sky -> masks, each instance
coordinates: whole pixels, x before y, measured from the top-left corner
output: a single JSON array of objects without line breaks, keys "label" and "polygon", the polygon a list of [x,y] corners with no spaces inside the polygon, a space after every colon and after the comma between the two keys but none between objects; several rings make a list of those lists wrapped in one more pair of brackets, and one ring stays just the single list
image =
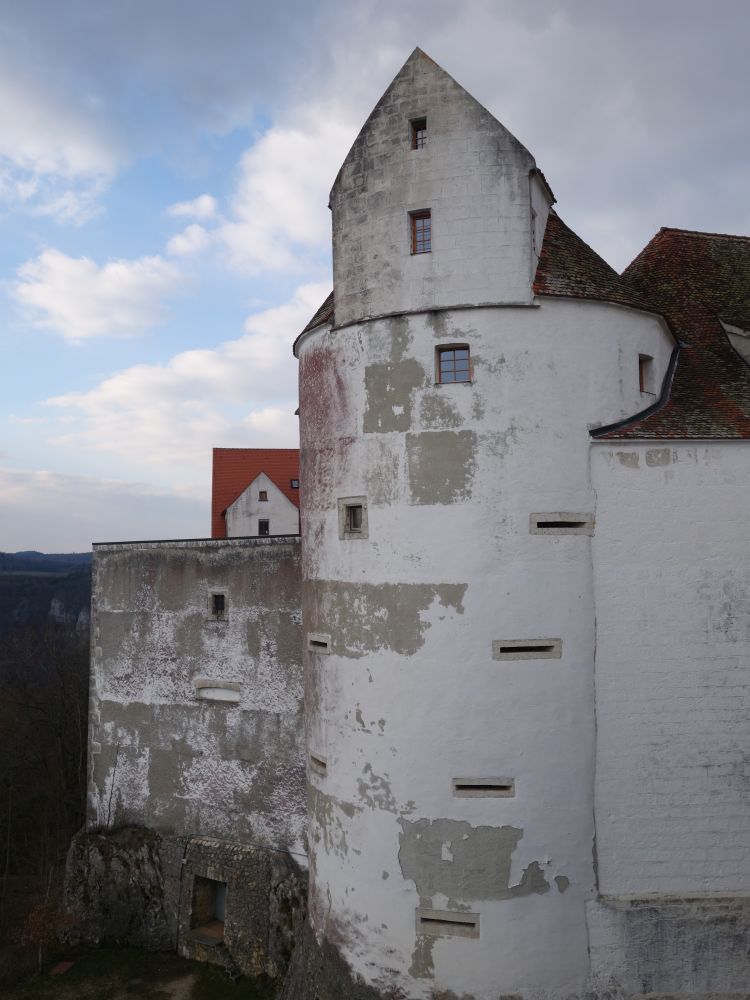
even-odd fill
[{"label": "sky", "polygon": [[415,0],[211,0],[0,0],[0,448],[0,550],[85,551],[93,541],[208,536],[212,447],[296,447],[296,368],[291,343],[331,289],[329,191],[339,167],[373,105],[417,44],[444,67],[528,147],[555,193],[561,218],[620,271],[661,226],[750,234],[750,200],[745,196],[750,164],[750,66],[746,54],[750,8],[745,0]]}]

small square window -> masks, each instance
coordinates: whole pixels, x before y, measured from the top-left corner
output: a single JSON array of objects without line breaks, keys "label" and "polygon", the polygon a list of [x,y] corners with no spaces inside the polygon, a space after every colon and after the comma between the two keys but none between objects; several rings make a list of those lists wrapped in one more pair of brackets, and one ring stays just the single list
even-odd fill
[{"label": "small square window", "polygon": [[411,149],[421,149],[426,145],[427,137],[427,122],[426,118],[419,118],[411,121]]},{"label": "small square window", "polygon": [[299,487],[299,480],[297,479],[291,479],[290,484],[292,489],[298,489]]},{"label": "small square window", "polygon": [[424,210],[422,211],[410,213],[411,231],[411,251],[412,255],[431,252],[431,214],[430,210]]},{"label": "small square window", "polygon": [[441,383],[471,382],[471,373],[470,350],[468,345],[455,345],[448,347],[438,347],[437,352],[437,381]]},{"label": "small square window", "polygon": [[259,491],[259,501],[263,502],[267,502],[268,500],[268,495],[266,490],[263,490]]},{"label": "small square window", "polygon": [[258,525],[258,532],[259,536],[269,536],[270,532],[270,520],[259,520]]},{"label": "small square window", "polygon": [[340,539],[360,539],[368,537],[368,523],[367,498],[363,496],[342,498],[338,499],[339,534]]}]

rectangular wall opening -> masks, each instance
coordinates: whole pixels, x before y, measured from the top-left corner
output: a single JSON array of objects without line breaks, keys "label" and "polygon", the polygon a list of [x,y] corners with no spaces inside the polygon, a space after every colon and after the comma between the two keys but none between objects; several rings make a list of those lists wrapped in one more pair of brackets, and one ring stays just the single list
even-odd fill
[{"label": "rectangular wall opening", "polygon": [[308,633],[307,647],[309,651],[324,654],[329,654],[331,650],[331,639],[330,635],[314,633]]},{"label": "rectangular wall opening", "polygon": [[498,777],[478,778],[469,777],[465,778],[456,778],[452,779],[453,794],[458,797],[513,797],[515,793],[515,784],[514,779],[505,777]]},{"label": "rectangular wall opening", "polygon": [[530,518],[530,533],[535,534],[555,534],[594,535],[594,518],[592,514],[585,513],[551,512],[549,513],[531,513]]},{"label": "rectangular wall opening", "polygon": [[223,942],[224,936],[227,884],[213,879],[196,876],[194,880],[190,924],[192,937],[209,946],[215,946]]},{"label": "rectangular wall opening", "polygon": [[479,914],[475,913],[446,910],[437,910],[419,907],[416,911],[416,929],[418,933],[433,936],[457,936],[479,938]]},{"label": "rectangular wall opening", "polygon": [[311,770],[316,773],[322,776],[327,776],[327,761],[321,756],[311,752],[309,755],[309,761]]},{"label": "rectangular wall opening", "polygon": [[512,660],[560,658],[562,649],[562,640],[558,638],[545,638],[541,639],[492,640],[492,655],[494,660]]}]

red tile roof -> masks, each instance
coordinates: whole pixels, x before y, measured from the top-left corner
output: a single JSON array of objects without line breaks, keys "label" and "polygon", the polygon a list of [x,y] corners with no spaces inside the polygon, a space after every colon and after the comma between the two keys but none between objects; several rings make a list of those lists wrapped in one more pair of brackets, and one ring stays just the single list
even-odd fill
[{"label": "red tile roof", "polygon": [[607,300],[632,305],[639,305],[633,290],[626,286],[615,270],[562,221],[555,211],[550,210],[533,286],[534,294]]},{"label": "red tile roof", "polygon": [[244,491],[260,473],[265,473],[293,504],[299,508],[299,489],[291,489],[291,479],[299,480],[299,449],[290,449],[213,448],[211,538],[226,538],[226,525],[223,513]]},{"label": "red tile roof", "polygon": [[[663,397],[655,404],[629,420],[591,432],[597,438],[695,439],[700,438],[735,439],[750,438],[750,367],[730,345],[719,319],[750,331],[750,238],[662,228],[621,276],[563,222],[554,210],[550,212],[533,286],[534,294],[609,301],[662,314],[681,346],[675,355]],[[332,292],[302,332],[333,320],[333,296]]]},{"label": "red tile roof", "polygon": [[664,315],[680,343],[674,375],[666,397],[642,417],[611,429],[601,428],[594,436],[606,438],[700,438],[733,439],[750,438],[750,367],[732,347],[719,320],[750,330],[750,238],[662,228],[625,271],[621,278],[648,307]]}]

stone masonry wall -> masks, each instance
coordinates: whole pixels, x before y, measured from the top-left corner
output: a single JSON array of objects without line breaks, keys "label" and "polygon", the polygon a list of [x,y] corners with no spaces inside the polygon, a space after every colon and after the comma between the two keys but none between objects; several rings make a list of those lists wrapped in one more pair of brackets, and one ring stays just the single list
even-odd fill
[{"label": "stone masonry wall", "polygon": [[[205,836],[302,852],[306,811],[302,708],[299,539],[278,538],[129,543],[96,546],[94,554],[90,718],[89,829],[139,824],[165,835]],[[223,594],[224,608],[219,616],[212,612],[212,593]]]}]

